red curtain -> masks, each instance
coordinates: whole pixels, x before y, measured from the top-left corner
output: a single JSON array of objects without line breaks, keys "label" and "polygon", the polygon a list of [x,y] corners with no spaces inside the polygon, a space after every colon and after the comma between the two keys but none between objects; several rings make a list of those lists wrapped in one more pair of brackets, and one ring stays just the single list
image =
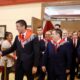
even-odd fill
[{"label": "red curtain", "polygon": [[55,29],[54,28],[54,27],[51,21],[46,21],[46,23],[43,30],[43,34],[45,35],[45,33],[49,30]]}]

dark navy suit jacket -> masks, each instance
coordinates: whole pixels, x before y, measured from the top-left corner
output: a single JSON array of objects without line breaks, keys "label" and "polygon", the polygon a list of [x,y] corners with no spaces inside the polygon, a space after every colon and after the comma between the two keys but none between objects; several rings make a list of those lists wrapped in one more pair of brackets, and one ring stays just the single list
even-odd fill
[{"label": "dark navy suit jacket", "polygon": [[24,49],[22,46],[20,41],[19,40],[17,35],[15,39],[15,40],[12,46],[10,46],[12,47],[4,51],[2,51],[3,55],[3,56],[8,54],[16,50],[17,59],[17,63],[18,65],[21,61],[22,62],[22,66],[25,68],[23,69],[27,71],[28,69],[28,71],[33,69],[30,69],[34,66],[36,66],[36,68],[39,64],[39,59],[40,55],[39,48],[39,44],[38,37],[36,35],[32,35],[29,40],[30,41],[26,42],[25,46],[24,44]]},{"label": "dark navy suit jacket", "polygon": [[47,71],[54,71],[54,73],[59,74],[65,73],[66,68],[70,68],[71,62],[71,55],[70,46],[68,42],[67,42],[62,45],[60,45],[56,50],[54,45],[54,43],[53,45],[50,41],[47,46],[47,49],[44,56],[44,60],[43,65],[45,65],[47,67]]}]

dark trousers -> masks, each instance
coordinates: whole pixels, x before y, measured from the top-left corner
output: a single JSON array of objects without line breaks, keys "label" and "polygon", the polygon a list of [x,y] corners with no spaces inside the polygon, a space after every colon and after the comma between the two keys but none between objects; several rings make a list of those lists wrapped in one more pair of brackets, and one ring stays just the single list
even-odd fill
[{"label": "dark trousers", "polygon": [[[9,73],[11,72],[11,68],[13,67],[7,67],[6,70],[6,80],[9,80]],[[4,71],[5,73],[4,68],[2,71],[1,80],[4,80]]]},{"label": "dark trousers", "polygon": [[70,69],[70,80],[74,80],[75,78],[75,73],[76,75],[75,70],[75,69],[77,66],[76,62],[76,58],[73,58],[72,63]]},{"label": "dark trousers", "polygon": [[48,73],[48,80],[67,80],[66,74],[61,74],[57,75],[50,73]]},{"label": "dark trousers", "polygon": [[75,67],[73,67],[75,66],[71,67],[70,72],[70,80],[74,80],[75,76]]},{"label": "dark trousers", "polygon": [[38,69],[38,80],[44,80],[45,78],[46,73],[43,72],[40,66]]},{"label": "dark trousers", "polygon": [[15,80],[23,80],[24,75],[28,76],[27,77],[27,80],[33,80],[32,72],[32,68],[30,71],[26,71],[23,66],[22,63],[23,62],[18,62],[16,66],[15,73]]},{"label": "dark trousers", "polygon": [[46,80],[67,80],[66,71],[64,70],[60,71],[62,72],[58,72],[58,71],[53,69],[53,67],[49,67],[47,71],[48,75],[48,79]]}]

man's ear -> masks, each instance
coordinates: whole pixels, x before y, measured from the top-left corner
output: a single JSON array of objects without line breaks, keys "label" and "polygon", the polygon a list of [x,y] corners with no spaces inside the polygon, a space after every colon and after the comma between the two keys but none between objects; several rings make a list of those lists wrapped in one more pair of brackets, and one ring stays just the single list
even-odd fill
[{"label": "man's ear", "polygon": [[22,26],[25,30],[26,29],[24,25]]}]

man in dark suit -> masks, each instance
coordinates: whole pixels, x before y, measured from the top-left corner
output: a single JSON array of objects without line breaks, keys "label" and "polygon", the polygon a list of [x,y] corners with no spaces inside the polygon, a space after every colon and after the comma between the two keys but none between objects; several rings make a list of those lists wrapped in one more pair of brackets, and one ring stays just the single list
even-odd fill
[{"label": "man in dark suit", "polygon": [[16,63],[15,76],[15,80],[23,80],[24,73],[26,75],[28,80],[33,80],[33,73],[34,75],[37,71],[37,67],[39,63],[39,44],[37,36],[34,34],[33,34],[31,30],[27,29],[27,25],[25,21],[23,20],[18,20],[16,23],[16,27],[19,33],[18,37],[17,35],[14,42],[12,46],[10,46],[12,47],[4,51],[2,51],[2,54],[0,51],[0,55],[2,55],[3,56],[8,54],[16,50],[17,59]]},{"label": "man in dark suit", "polygon": [[56,29],[52,31],[52,33],[53,39],[48,43],[46,52],[45,52],[43,65],[42,68],[43,72],[45,70],[47,70],[48,76],[48,80],[67,80],[66,73],[67,72],[69,72],[69,70],[71,62],[71,54],[69,54],[70,52],[68,44],[67,45],[68,42],[63,39],[62,38],[62,31],[60,29]]},{"label": "man in dark suit", "polygon": [[[79,69],[78,68],[78,55],[77,50],[80,44],[80,38],[79,40],[77,32],[74,31],[73,33],[72,40],[73,44],[72,49],[73,49],[72,56],[72,61],[70,74],[70,80],[74,80],[75,76],[75,68]],[[77,63],[76,61],[77,59]],[[77,71],[78,73],[78,70]]]},{"label": "man in dark suit", "polygon": [[45,78],[45,72],[43,72],[41,68],[42,64],[42,61],[45,50],[45,42],[43,36],[43,31],[42,27],[38,27],[37,29],[37,33],[39,41],[40,54],[39,64],[38,69],[38,80],[44,80]]},{"label": "man in dark suit", "polygon": [[73,43],[72,39],[68,36],[68,34],[69,32],[65,29],[63,29],[62,32],[62,38],[66,41],[68,41],[72,49]]}]

